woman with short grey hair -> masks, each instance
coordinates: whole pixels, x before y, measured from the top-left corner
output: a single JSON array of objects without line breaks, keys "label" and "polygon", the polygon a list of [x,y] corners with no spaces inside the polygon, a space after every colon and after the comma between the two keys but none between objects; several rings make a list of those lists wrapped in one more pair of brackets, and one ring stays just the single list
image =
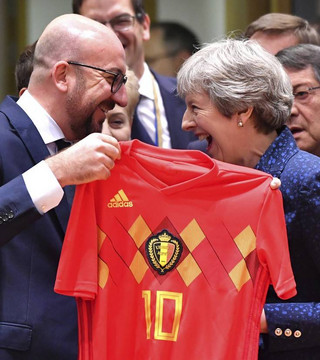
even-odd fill
[{"label": "woman with short grey hair", "polygon": [[192,131],[201,139],[207,139],[208,143],[207,153],[216,159],[264,171],[280,179],[284,205],[291,260],[296,281],[298,294],[289,302],[283,302],[277,297],[272,289],[268,292],[267,300],[261,319],[261,327],[264,343],[259,353],[259,359],[320,359],[320,261],[320,158],[306,152],[299,150],[291,133],[285,124],[290,116],[293,99],[291,82],[279,61],[253,40],[226,39],[206,45],[186,61],[178,73],[178,93],[185,99],[187,107],[182,123],[183,130]]},{"label": "woman with short grey hair", "polygon": [[178,94],[185,98],[187,94],[203,91],[207,93],[211,101],[223,115],[229,118],[234,114],[253,107],[253,119],[257,128],[269,132],[281,127],[289,117],[293,99],[291,82],[276,58],[262,49],[256,42],[248,40],[243,41],[227,39],[221,41],[208,44],[186,62],[178,74]]}]

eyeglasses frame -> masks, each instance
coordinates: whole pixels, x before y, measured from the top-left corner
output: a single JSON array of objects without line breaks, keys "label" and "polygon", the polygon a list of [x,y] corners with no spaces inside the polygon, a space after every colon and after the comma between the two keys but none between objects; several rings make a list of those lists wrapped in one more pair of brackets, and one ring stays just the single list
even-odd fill
[{"label": "eyeglasses frame", "polygon": [[[127,77],[126,75],[121,73],[122,72],[117,73],[109,70],[102,69],[102,68],[91,65],[86,64],[74,61],[67,61],[68,64],[71,65],[79,66],[88,68],[103,72],[114,76],[111,86],[111,91],[114,95],[127,81]],[[123,77],[121,82],[119,82],[118,88],[114,89],[114,86],[116,81],[119,76]]]},{"label": "eyeglasses frame", "polygon": [[300,91],[293,93],[294,98],[296,99],[296,97],[299,93],[303,92],[307,92],[309,96],[310,92],[311,92],[315,90],[320,89],[320,86],[315,86],[317,87],[312,87],[305,89],[307,90],[301,91]]},{"label": "eyeglasses frame", "polygon": [[[105,21],[101,22],[103,25],[107,26],[109,24],[114,31],[118,31],[119,32],[123,31],[127,31],[132,28],[133,28],[135,24],[135,20],[138,20],[139,22],[139,18],[137,16],[129,14],[122,14],[117,16],[116,16],[110,20],[109,21]],[[113,24],[112,23],[114,20],[115,19],[123,17],[124,16],[126,16],[132,19],[132,25],[126,28],[122,29],[115,29]]]}]

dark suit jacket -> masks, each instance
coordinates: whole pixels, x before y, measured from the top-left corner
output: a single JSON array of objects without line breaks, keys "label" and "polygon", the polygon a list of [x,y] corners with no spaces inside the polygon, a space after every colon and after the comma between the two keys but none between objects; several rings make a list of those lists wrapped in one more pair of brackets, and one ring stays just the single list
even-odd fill
[{"label": "dark suit jacket", "polygon": [[[186,107],[184,100],[178,97],[176,90],[177,83],[175,78],[162,76],[154,72],[152,72],[158,84],[163,102],[168,125],[172,148],[177,149],[187,149],[190,142],[198,140],[192,132],[187,132],[181,129],[182,120]],[[155,145],[153,140],[150,137],[139,120],[136,112],[133,120],[131,138],[134,139],[138,139],[148,144]],[[204,148],[199,144],[199,148],[196,146],[192,147],[201,150]]]},{"label": "dark suit jacket", "polygon": [[0,293],[0,360],[77,360],[77,313],[74,299],[55,294],[53,290],[57,266],[70,210],[64,197],[58,207],[41,216],[34,206],[28,193],[21,174],[48,156],[49,153],[37,130],[29,118],[13,99],[7,97],[0,106]]}]

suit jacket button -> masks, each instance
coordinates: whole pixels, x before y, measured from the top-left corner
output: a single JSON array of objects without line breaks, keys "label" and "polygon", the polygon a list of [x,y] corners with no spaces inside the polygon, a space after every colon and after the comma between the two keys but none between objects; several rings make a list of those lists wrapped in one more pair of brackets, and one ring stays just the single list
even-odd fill
[{"label": "suit jacket button", "polygon": [[277,336],[281,336],[282,334],[283,333],[281,328],[276,328],[275,331],[275,335]]},{"label": "suit jacket button", "polygon": [[8,218],[11,219],[14,217],[14,214],[12,210],[11,210],[8,215]]},{"label": "suit jacket button", "polygon": [[2,217],[2,219],[5,223],[8,219],[8,218],[7,214],[4,214]]},{"label": "suit jacket button", "polygon": [[302,334],[300,330],[296,330],[294,333],[294,337],[297,338],[301,337]]},{"label": "suit jacket button", "polygon": [[292,330],[290,329],[286,329],[284,333],[286,337],[290,337],[292,334]]}]

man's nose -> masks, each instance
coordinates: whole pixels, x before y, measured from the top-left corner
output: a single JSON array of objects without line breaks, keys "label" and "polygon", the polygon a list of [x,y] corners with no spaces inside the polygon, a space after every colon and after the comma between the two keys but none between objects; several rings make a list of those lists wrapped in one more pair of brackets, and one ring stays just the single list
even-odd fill
[{"label": "man's nose", "polygon": [[291,114],[287,121],[287,124],[290,124],[292,118],[298,116],[299,112],[299,110],[295,100],[294,99],[293,104],[291,110]]},{"label": "man's nose", "polygon": [[125,85],[122,85],[120,89],[114,94],[112,94],[112,98],[114,102],[115,101],[116,104],[122,107],[124,107],[127,105],[128,101],[127,93]]}]

